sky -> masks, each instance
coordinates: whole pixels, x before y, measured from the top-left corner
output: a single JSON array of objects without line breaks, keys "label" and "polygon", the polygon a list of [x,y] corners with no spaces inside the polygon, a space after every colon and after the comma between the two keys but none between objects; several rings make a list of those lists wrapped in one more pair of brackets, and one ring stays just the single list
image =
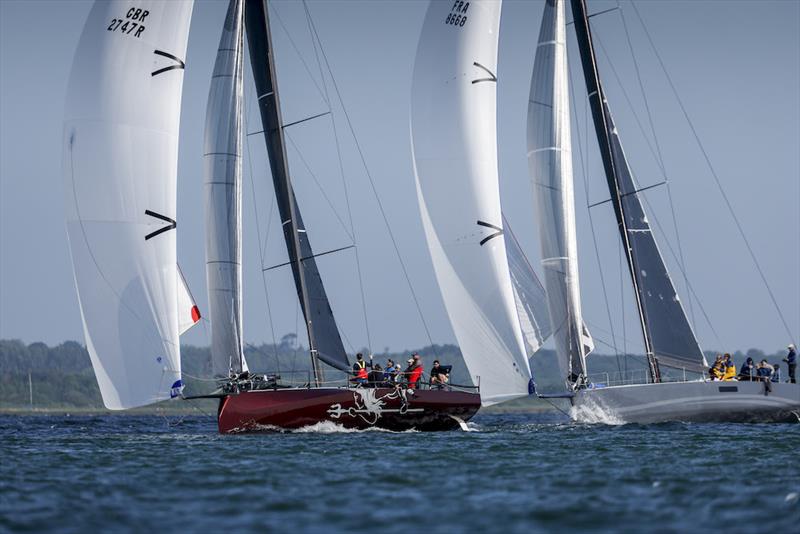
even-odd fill
[{"label": "sky", "polygon": [[[648,0],[636,4],[670,78],[665,76],[631,5],[622,1],[622,9],[592,18],[603,80],[627,155],[641,187],[669,181],[645,193],[661,248],[703,348],[716,350],[781,349],[800,336],[800,1],[672,1]],[[392,232],[388,233],[339,103],[331,97],[333,114],[292,129],[289,152],[294,185],[317,252],[357,243],[357,248],[318,259],[347,348],[400,349],[455,341],[436,283],[419,218],[410,153],[408,115],[413,61],[427,2],[351,1],[308,1],[309,9]],[[64,100],[73,54],[91,4],[87,1],[1,0],[0,5],[0,337],[53,343],[83,338],[64,225],[61,143]],[[568,32],[575,104],[573,108],[580,273],[584,315],[602,353],[642,348],[626,272],[620,269],[620,248],[609,204],[591,208],[591,225],[586,205],[605,200],[608,194],[592,131],[586,128],[585,93],[572,28]],[[533,265],[538,265],[538,247],[526,155],[527,96],[543,2],[508,0],[503,5],[498,66],[498,145],[503,208]],[[195,4],[184,77],[178,187],[178,259],[201,310],[206,304],[204,264],[202,149],[204,118],[209,82],[227,2],[199,0]],[[279,268],[262,275],[262,269],[285,261],[282,240],[274,225],[274,204],[261,136],[249,136],[245,180],[245,340],[250,343],[270,342],[297,330],[298,306],[288,270]],[[325,92],[333,93],[331,74],[319,68],[301,3],[278,0],[270,5],[285,123],[327,111]],[[791,333],[787,334],[670,87],[674,85],[764,273]],[[208,345],[206,324],[187,333],[184,342]],[[425,322],[420,317],[394,249],[393,238],[404,262]],[[339,135],[345,180],[339,171],[333,128]],[[613,7],[616,2],[589,2],[591,14]],[[248,133],[259,129],[253,108],[248,115]],[[683,270],[697,298],[688,296]],[[654,154],[663,154],[663,174]]]}]

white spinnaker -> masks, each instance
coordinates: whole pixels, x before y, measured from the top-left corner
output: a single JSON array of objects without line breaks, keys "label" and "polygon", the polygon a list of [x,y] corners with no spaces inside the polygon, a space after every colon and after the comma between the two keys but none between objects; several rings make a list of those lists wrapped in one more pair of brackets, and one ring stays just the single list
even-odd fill
[{"label": "white spinnaker", "polygon": [[412,88],[411,129],[413,158],[419,205],[428,245],[438,282],[451,323],[472,379],[479,382],[483,405],[488,405],[527,394],[530,375],[512,289],[502,230],[498,177],[496,126],[496,69],[501,2],[476,0],[468,2],[430,2],[416,54]]},{"label": "white spinnaker", "polygon": [[530,176],[533,184],[545,285],[553,333],[562,377],[585,374],[585,357],[591,349],[591,338],[582,320],[579,284],[573,184],[567,56],[564,0],[547,0],[540,31],[531,83],[528,113],[528,159]]},{"label": "white spinnaker", "polygon": [[238,373],[247,369],[243,351],[242,312],[242,163],[243,61],[243,0],[231,0],[222,32],[209,93],[206,117],[204,159],[205,164],[206,226],[206,269],[211,331],[212,372],[216,377],[227,377],[232,369]]},{"label": "white spinnaker", "polygon": [[106,408],[123,409],[149,404],[178,395],[181,387],[178,304],[179,278],[176,261],[176,193],[178,137],[183,71],[193,1],[140,0],[136,1],[97,1],[91,9],[76,52],[66,100],[63,161],[67,231],[83,322],[85,339]]}]

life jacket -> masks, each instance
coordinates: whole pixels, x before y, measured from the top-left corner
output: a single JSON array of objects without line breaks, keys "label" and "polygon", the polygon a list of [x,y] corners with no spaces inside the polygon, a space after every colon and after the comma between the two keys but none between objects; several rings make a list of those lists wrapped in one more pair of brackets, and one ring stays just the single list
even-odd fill
[{"label": "life jacket", "polygon": [[725,364],[725,369],[723,377],[723,380],[728,381],[733,380],[736,376],[736,370],[735,366],[732,362],[729,364]]},{"label": "life jacket", "polygon": [[723,374],[723,365],[721,361],[716,361],[710,369],[709,372],[710,376],[714,379],[718,379],[722,378]]},{"label": "life jacket", "polygon": [[357,379],[361,379],[368,380],[368,373],[366,369],[366,362],[362,360],[360,361],[356,360],[354,367],[358,367],[357,368],[355,375]]}]

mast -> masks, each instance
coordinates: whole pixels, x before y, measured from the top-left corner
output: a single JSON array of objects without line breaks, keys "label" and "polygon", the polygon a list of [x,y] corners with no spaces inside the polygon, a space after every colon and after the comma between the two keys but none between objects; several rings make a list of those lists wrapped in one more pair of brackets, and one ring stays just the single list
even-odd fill
[{"label": "mast", "polygon": [[247,0],[245,8],[245,23],[251,63],[276,197],[289,258],[298,295],[306,325],[315,384],[319,385],[323,380],[320,361],[342,370],[349,370],[349,365],[338,328],[335,321],[302,219],[291,182],[288,165],[271,36],[266,0]]},{"label": "mast", "polygon": [[585,3],[585,0],[570,0],[586,86],[608,186],[634,289],[634,293],[643,336],[651,380],[660,383],[660,374],[652,343],[638,281],[636,263],[632,248],[623,200],[623,194],[620,188],[613,153],[610,124],[607,115],[607,102],[600,82]]}]

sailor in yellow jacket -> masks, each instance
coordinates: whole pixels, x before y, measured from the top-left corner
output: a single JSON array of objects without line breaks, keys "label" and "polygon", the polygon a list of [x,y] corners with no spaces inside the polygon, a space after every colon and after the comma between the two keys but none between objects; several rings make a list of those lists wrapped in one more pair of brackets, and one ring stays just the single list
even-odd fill
[{"label": "sailor in yellow jacket", "polygon": [[724,369],[724,373],[722,379],[724,381],[728,381],[735,380],[736,376],[736,368],[730,354],[726,353],[723,359]]},{"label": "sailor in yellow jacket", "polygon": [[721,355],[717,355],[714,363],[709,370],[709,378],[713,381],[722,380],[725,368],[724,365],[723,360]]}]

